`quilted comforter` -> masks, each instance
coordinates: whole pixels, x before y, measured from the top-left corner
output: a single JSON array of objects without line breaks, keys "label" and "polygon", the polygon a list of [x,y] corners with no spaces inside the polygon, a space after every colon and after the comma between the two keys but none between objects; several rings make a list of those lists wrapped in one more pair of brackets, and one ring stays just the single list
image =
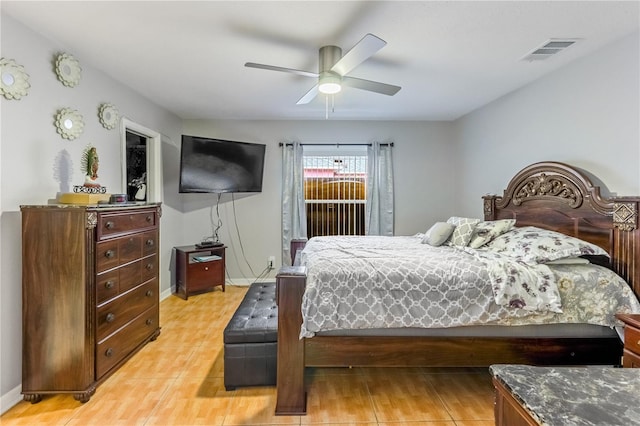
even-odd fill
[{"label": "quilted comforter", "polygon": [[300,337],[311,337],[321,331],[351,329],[419,327],[424,328],[442,328],[482,324],[513,325],[559,323],[586,323],[613,327],[616,323],[615,312],[640,312],[640,304],[627,283],[610,270],[594,265],[525,265],[509,257],[489,251],[445,246],[435,247],[421,243],[421,235],[401,237],[318,237],[310,239],[301,254],[300,261],[307,269],[307,281],[302,306],[303,322]]}]

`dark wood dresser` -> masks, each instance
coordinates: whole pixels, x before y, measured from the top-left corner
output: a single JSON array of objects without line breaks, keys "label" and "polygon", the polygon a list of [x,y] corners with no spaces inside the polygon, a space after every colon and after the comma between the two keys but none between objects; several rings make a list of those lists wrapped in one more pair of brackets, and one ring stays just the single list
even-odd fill
[{"label": "dark wood dresser", "polygon": [[24,400],[36,403],[46,394],[71,393],[78,401],[87,402],[100,384],[137,351],[160,334],[159,317],[159,233],[160,203],[133,206],[103,207],[60,205],[22,206],[22,273],[23,351],[22,388]]}]

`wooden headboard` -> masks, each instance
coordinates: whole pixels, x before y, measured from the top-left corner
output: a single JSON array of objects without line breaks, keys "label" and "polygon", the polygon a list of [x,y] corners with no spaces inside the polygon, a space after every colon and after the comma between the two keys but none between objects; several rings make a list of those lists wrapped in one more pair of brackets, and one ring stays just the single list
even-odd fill
[{"label": "wooden headboard", "polygon": [[516,218],[516,226],[536,226],[570,235],[595,244],[607,250],[611,257],[611,268],[630,284],[636,294],[640,299],[640,230],[638,226],[638,214],[640,203],[640,197],[604,197],[601,193],[601,187],[594,185],[595,178],[590,178],[588,173],[577,168],[558,162],[539,162],[525,168],[512,178],[502,196],[492,195],[484,196],[484,214],[485,220]]}]

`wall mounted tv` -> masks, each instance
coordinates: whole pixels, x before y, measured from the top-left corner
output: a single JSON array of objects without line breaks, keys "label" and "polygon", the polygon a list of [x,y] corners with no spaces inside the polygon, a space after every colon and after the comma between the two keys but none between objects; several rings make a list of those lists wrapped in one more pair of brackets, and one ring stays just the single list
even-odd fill
[{"label": "wall mounted tv", "polygon": [[183,135],[181,145],[180,176],[179,193],[225,193],[248,192],[262,192],[262,186],[265,151],[266,146],[262,144],[215,139],[195,136]]}]

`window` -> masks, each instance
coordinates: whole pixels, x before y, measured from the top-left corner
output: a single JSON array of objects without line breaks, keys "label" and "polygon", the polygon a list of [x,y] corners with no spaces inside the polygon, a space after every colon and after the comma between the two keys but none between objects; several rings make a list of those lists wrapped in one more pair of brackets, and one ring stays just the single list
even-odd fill
[{"label": "window", "polygon": [[330,235],[365,235],[365,225],[367,162],[366,146],[317,146],[304,146],[303,160],[304,172],[304,191],[307,221],[307,237]]}]

